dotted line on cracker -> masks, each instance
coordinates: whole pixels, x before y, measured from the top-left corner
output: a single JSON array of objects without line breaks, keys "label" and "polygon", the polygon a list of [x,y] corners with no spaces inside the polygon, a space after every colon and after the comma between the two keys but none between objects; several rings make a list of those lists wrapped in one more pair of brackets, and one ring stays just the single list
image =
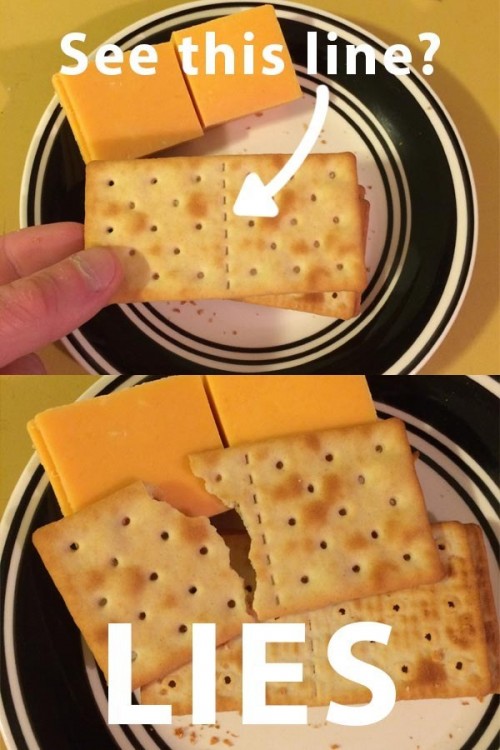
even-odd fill
[{"label": "dotted line on cracker", "polygon": [[[272,572],[272,564],[270,556],[268,552],[266,552],[266,560],[269,567],[270,578],[272,586],[275,587],[276,585],[273,573]],[[258,500],[256,492],[252,492],[253,501],[255,505],[258,505]],[[262,524],[261,514],[258,510],[256,515],[259,526]],[[280,601],[279,596],[275,590],[275,601],[276,605],[280,606]],[[262,541],[265,547],[267,546],[267,542],[265,534],[261,532]],[[249,470],[248,476],[250,485],[254,484],[252,475]],[[250,462],[248,454],[245,452],[245,461],[248,466]]]}]

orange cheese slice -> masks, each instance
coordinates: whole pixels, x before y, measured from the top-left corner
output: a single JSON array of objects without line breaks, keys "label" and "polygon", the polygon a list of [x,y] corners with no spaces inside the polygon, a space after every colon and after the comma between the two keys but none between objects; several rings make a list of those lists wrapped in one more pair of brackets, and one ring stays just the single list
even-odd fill
[{"label": "orange cheese slice", "polygon": [[152,486],[155,496],[189,515],[215,515],[228,509],[217,498],[206,491],[203,483],[191,473],[187,455],[220,447],[301,432],[374,421],[376,414],[365,378],[361,376],[178,376],[166,378],[39,413],[28,425],[28,430],[50,480],[63,514],[67,515],[135,481],[141,481]]},{"label": "orange cheese slice", "polygon": [[377,416],[366,380],[363,376],[347,375],[318,376],[260,375],[255,376],[235,375],[207,375],[206,379],[212,403],[216,411],[220,427],[227,443],[233,445],[302,432],[354,425],[375,421]]},{"label": "orange cheese slice", "polygon": [[98,71],[95,64],[91,62],[83,73],[72,75],[58,73],[53,76],[53,84],[60,99],[85,162],[96,160],[118,160],[144,156],[202,135],[203,131],[181,70],[173,45],[169,42],[155,46],[159,61],[155,64],[156,72],[151,75],[140,75],[131,70],[129,63],[130,52],[125,53],[121,73],[117,75],[105,75]]},{"label": "orange cheese slice", "polygon": [[[172,39],[180,56],[179,48],[189,36],[198,49],[192,55],[192,63],[198,72],[192,74],[184,67],[186,78],[201,120],[205,128],[301,98],[301,91],[285,41],[274,8],[270,5],[264,5],[174,32]],[[207,57],[207,32],[213,32],[215,45],[227,45],[214,55],[214,73],[207,72],[207,61],[212,58],[212,53]],[[284,62],[283,70],[275,75],[263,72],[263,68],[269,70],[276,69],[274,63],[264,58],[266,48]],[[253,73],[245,73],[244,55],[250,53],[253,58]],[[226,73],[227,64],[234,62],[234,73]],[[270,49],[269,45],[279,45],[280,49]],[[234,52],[234,57],[228,47]]]},{"label": "orange cheese slice", "polygon": [[62,511],[66,515],[137,480],[152,484],[155,495],[189,515],[210,515],[227,510],[216,498],[205,491],[203,485],[190,471],[187,454],[221,446],[221,441],[207,398],[201,376],[178,376],[148,383],[103,396],[48,410],[37,415],[28,425],[28,429],[55,492]]}]

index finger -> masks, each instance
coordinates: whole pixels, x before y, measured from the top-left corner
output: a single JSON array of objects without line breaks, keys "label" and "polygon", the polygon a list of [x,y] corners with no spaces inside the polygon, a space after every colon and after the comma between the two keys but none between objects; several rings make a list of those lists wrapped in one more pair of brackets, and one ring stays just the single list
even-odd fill
[{"label": "index finger", "polygon": [[8,233],[0,238],[0,284],[5,284],[30,275],[56,263],[82,249],[84,244],[83,225],[75,222],[62,222],[31,227]]}]

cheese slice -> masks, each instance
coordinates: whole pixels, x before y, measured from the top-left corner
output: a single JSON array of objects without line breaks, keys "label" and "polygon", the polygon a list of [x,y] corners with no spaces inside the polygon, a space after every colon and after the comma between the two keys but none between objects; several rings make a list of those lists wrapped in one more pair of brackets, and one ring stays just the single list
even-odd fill
[{"label": "cheese slice", "polygon": [[375,421],[376,414],[365,378],[361,376],[178,376],[166,378],[39,413],[28,425],[28,430],[46,471],[64,515],[70,515],[83,507],[136,481],[151,485],[156,496],[191,516],[220,514],[228,509],[213,495],[208,493],[199,479],[192,474],[187,456],[219,447],[295,433]]},{"label": "cheese slice", "polygon": [[[184,64],[185,75],[200,118],[205,128],[300,98],[301,90],[293,66],[274,8],[270,5],[263,5],[174,32],[172,38],[181,59],[183,54],[180,48],[188,37],[197,48],[192,57],[192,63],[197,72],[190,75],[188,67]],[[214,41],[219,50],[214,56],[214,73],[207,72],[206,62],[212,58],[212,54],[207,55],[207,33],[215,34]],[[273,75],[269,71],[275,69],[273,62],[263,58],[271,52],[283,61],[283,71]],[[253,56],[253,73],[245,73],[244,56],[250,52]],[[230,73],[225,64],[234,61],[234,73]],[[262,73],[264,67],[269,73]],[[268,45],[276,45],[272,50]]]},{"label": "cheese slice", "polygon": [[106,75],[99,72],[94,62],[90,62],[86,70],[78,75],[57,74],[53,76],[53,85],[59,97],[85,162],[100,160],[127,159],[147,155],[204,134],[180,67],[173,44],[169,42],[155,46],[159,59],[155,66],[156,72],[151,75],[140,75],[131,70],[129,62],[130,52],[125,53],[121,73],[117,75]]},{"label": "cheese slice", "polygon": [[368,423],[376,420],[377,416],[365,377],[356,375],[309,376],[271,375],[206,375],[210,397],[222,432],[228,444],[232,446],[242,443],[303,432]]},{"label": "cheese slice", "polygon": [[206,396],[202,376],[177,376],[156,381],[95,398],[48,410],[36,415],[27,427],[54,489],[63,514],[68,515],[104,496],[138,480],[152,485],[154,495],[189,515],[212,515],[227,509],[214,496],[207,493],[200,482],[190,471],[187,454],[199,450],[221,447],[222,443]]}]

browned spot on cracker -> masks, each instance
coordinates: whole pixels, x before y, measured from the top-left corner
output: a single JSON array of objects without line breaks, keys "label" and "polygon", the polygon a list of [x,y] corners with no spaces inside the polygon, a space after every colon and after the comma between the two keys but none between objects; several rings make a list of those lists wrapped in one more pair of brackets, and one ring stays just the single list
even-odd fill
[{"label": "browned spot on cracker", "polygon": [[190,216],[196,219],[202,218],[206,217],[208,210],[207,203],[205,198],[202,193],[197,192],[193,192],[189,197],[187,204],[187,210]]}]

